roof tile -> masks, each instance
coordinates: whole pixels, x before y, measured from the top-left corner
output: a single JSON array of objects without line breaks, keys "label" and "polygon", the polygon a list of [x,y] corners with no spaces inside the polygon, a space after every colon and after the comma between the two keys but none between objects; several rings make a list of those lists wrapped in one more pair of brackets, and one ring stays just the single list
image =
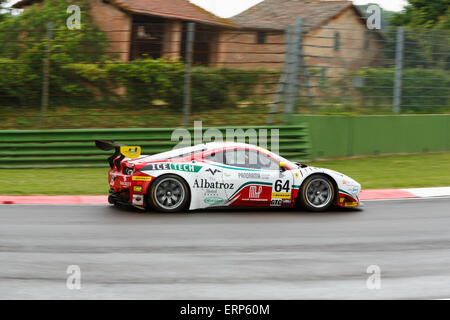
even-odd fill
[{"label": "roof tile", "polygon": [[[109,2],[125,10],[135,13],[146,14],[164,17],[216,25],[220,25],[230,27],[236,27],[229,20],[218,17],[213,14],[186,0],[109,0]],[[21,0],[12,6],[16,8],[23,8],[35,2],[39,2],[39,0]]]},{"label": "roof tile", "polygon": [[285,30],[287,26],[294,24],[297,17],[302,17],[304,25],[306,30],[314,29],[320,26],[328,20],[341,12],[345,9],[352,6],[352,1],[317,1],[295,0],[266,0],[233,17],[229,18],[232,22],[245,28],[260,29]]}]

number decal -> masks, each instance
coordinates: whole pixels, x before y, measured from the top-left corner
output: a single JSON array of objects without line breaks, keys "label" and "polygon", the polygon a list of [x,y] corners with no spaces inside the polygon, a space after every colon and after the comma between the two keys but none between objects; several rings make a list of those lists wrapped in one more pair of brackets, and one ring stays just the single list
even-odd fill
[{"label": "number decal", "polygon": [[276,180],[275,183],[274,188],[275,192],[281,192],[283,190],[285,192],[290,192],[290,187],[289,182],[287,179],[283,185],[283,180]]}]

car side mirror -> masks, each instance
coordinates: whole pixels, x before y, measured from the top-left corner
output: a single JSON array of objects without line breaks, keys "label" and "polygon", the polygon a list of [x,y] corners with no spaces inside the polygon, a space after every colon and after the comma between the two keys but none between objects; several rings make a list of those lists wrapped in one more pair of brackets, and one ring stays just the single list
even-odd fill
[{"label": "car side mirror", "polygon": [[279,163],[280,171],[282,172],[286,171],[286,163],[282,162]]}]

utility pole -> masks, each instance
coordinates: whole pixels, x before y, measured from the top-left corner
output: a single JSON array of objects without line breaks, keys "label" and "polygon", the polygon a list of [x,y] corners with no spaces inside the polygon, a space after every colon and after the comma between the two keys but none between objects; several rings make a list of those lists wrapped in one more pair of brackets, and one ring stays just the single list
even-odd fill
[{"label": "utility pole", "polygon": [[195,23],[191,22],[187,26],[187,30],[186,53],[185,69],[184,86],[184,92],[183,115],[183,126],[187,126],[188,124],[191,111],[191,84],[192,86],[191,79],[191,72],[193,56],[193,45],[195,37]]},{"label": "utility pole", "polygon": [[301,52],[302,28],[302,18],[298,17],[296,20],[295,26],[291,27],[292,33],[291,40],[292,42],[290,48],[290,57],[288,75],[288,85],[286,89],[286,93],[287,95],[285,100],[284,107],[283,122],[286,123],[288,118],[290,114],[294,113],[296,104],[298,100],[299,90],[299,83]]},{"label": "utility pole", "polygon": [[283,102],[284,106],[283,110],[283,122],[286,122],[288,115],[293,112],[298,99],[299,81],[300,70],[302,66],[301,60],[302,50],[301,51],[302,43],[302,18],[297,18],[295,26],[287,26],[285,33],[285,46],[286,50],[283,69],[276,92],[267,120],[267,124],[272,124],[274,116],[277,113],[279,105]]},{"label": "utility pole", "polygon": [[41,118],[40,125],[44,127],[46,120],[46,116],[48,108],[49,100],[49,87],[50,65],[50,60],[51,44],[52,36],[53,22],[48,22],[47,26],[46,39],[46,46],[44,59],[43,64],[43,81],[42,85],[41,108]]},{"label": "utility pole", "polygon": [[401,110],[402,80],[403,65],[404,51],[404,27],[397,27],[396,42],[396,46],[395,69],[395,79],[393,99],[393,113],[399,114]]}]

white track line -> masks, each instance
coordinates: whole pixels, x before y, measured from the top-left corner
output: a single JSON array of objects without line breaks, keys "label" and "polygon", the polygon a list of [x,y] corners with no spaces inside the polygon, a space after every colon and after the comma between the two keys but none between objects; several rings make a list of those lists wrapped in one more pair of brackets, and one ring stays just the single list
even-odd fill
[{"label": "white track line", "polygon": [[450,196],[448,195],[445,196],[427,197],[405,198],[389,199],[375,199],[365,200],[361,200],[361,202],[365,202],[380,201],[392,201],[411,200],[424,200],[443,199],[450,199]]}]

